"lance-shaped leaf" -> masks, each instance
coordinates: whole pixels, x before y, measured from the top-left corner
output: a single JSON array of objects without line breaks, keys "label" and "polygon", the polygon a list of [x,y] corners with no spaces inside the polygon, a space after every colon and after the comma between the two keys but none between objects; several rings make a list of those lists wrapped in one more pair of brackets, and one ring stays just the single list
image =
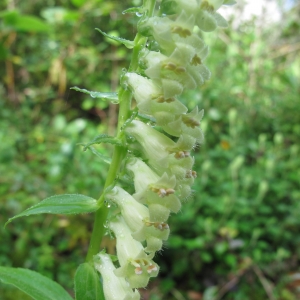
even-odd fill
[{"label": "lance-shaped leaf", "polygon": [[0,280],[4,283],[13,285],[31,297],[36,300],[71,300],[73,299],[59,284],[44,276],[34,271],[26,269],[18,268],[0,267]]},{"label": "lance-shaped leaf", "polygon": [[108,38],[116,41],[121,43],[127,47],[128,49],[132,49],[134,46],[134,42],[132,41],[127,40],[119,37],[113,36],[110,35],[104,32],[97,28],[94,28],[98,31],[103,35]]},{"label": "lance-shaped leaf", "polygon": [[101,134],[97,136],[92,140],[92,141],[85,144],[83,143],[79,144],[84,146],[83,150],[86,151],[86,149],[92,145],[97,144],[104,143],[108,143],[113,144],[118,146],[122,146],[123,145],[121,141],[118,139],[114,137],[110,136],[106,134]]},{"label": "lance-shaped leaf", "polygon": [[39,203],[27,209],[21,213],[9,219],[5,224],[5,226],[13,220],[20,217],[24,216],[28,216],[30,215],[47,213],[54,214],[69,214],[88,213],[96,211],[100,208],[101,204],[94,199],[90,197],[84,195],[76,194],[65,194],[63,195],[56,195],[45,199]]},{"label": "lance-shaped leaf", "polygon": [[110,165],[111,163],[111,158],[102,154],[95,149],[94,147],[90,146],[86,147],[86,149],[92,150],[90,151],[94,154],[104,162]]},{"label": "lance-shaped leaf", "polygon": [[145,8],[141,6],[142,7],[135,7],[129,8],[123,11],[122,14],[127,14],[125,13],[132,14],[137,14],[139,16],[143,14],[145,10]]},{"label": "lance-shaped leaf", "polygon": [[106,100],[110,100],[112,103],[116,104],[119,102],[118,97],[118,93],[114,92],[102,92],[90,91],[85,89],[81,89],[81,88],[74,86],[76,87],[69,88],[86,94],[88,94],[93,98],[98,98]]},{"label": "lance-shaped leaf", "polygon": [[92,266],[88,263],[83,263],[78,267],[76,272],[75,275],[75,292],[76,300],[82,300],[80,299],[91,300],[105,300],[102,286],[100,282],[99,276],[93,266]]}]

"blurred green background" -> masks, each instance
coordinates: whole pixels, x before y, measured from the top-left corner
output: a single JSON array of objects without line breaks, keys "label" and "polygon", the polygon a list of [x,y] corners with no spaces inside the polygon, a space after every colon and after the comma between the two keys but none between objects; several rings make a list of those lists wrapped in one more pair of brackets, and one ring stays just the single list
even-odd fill
[{"label": "blurred green background", "polygon": [[[269,21],[274,14],[266,12],[258,16],[241,18],[242,12],[248,12],[241,1],[230,17],[230,28],[202,35],[212,50],[206,63],[212,72],[212,79],[200,89],[186,93],[181,99],[192,109],[196,105],[206,110],[202,125],[206,142],[195,150],[197,177],[193,197],[184,204],[182,211],[170,219],[171,235],[162,252],[155,258],[161,267],[161,274],[142,293],[145,300],[189,299],[194,300],[300,299],[300,151],[299,147],[300,135],[300,6],[297,1],[280,1],[278,7],[278,19]],[[84,261],[91,233],[93,215],[63,216],[42,215],[19,219],[3,228],[6,219],[51,195],[63,193],[80,193],[96,198],[100,195],[108,166],[90,152],[83,152],[78,143],[91,141],[98,133],[114,134],[118,107],[71,90],[73,86],[104,92],[117,90],[119,76],[130,60],[130,50],[106,39],[93,29],[99,28],[108,33],[133,40],[138,15],[121,14],[128,7],[142,4],[139,0],[108,1],[100,0],[58,0],[30,1],[6,0],[0,4],[0,248],[0,265],[5,266],[23,267],[38,271],[60,283],[72,294],[74,289],[72,279],[78,265]],[[12,287],[0,284],[0,300],[29,299]],[[103,154],[110,155],[112,149],[106,145],[96,148]],[[107,237],[103,245],[113,250],[113,244]],[[278,3],[274,0],[267,5]]]}]

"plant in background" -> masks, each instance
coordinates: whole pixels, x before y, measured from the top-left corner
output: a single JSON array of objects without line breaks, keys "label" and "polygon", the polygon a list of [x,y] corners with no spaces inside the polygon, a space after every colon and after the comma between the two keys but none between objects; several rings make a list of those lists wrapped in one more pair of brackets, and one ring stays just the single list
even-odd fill
[{"label": "plant in background", "polygon": [[[234,4],[229,0],[212,0],[208,1],[194,0],[163,0],[158,3],[154,0],[145,0],[141,7],[127,9],[125,13],[136,13],[141,16],[138,26],[138,32],[133,42],[110,36],[99,30],[106,37],[116,40],[133,49],[131,64],[121,77],[119,93],[100,93],[74,88],[95,97],[104,98],[120,104],[117,133],[115,137],[102,134],[86,145],[84,149],[90,149],[95,152],[92,144],[109,143],[115,146],[103,192],[98,200],[82,195],[59,195],[48,198],[10,219],[7,223],[18,217],[44,213],[70,214],[95,212],[95,221],[90,244],[85,263],[79,266],[75,275],[75,299],[141,299],[137,289],[146,287],[151,277],[155,277],[159,272],[159,266],[154,262],[155,253],[161,250],[170,233],[170,229],[167,222],[171,213],[177,213],[183,204],[192,194],[191,187],[197,174],[193,169],[194,159],[191,155],[191,151],[204,140],[200,125],[204,112],[197,107],[190,111],[177,99],[185,90],[197,88],[210,78],[210,72],[204,63],[208,53],[208,49],[201,37],[201,31],[210,32],[219,27],[226,27],[227,23],[217,10],[221,5]],[[70,297],[60,286],[41,275],[29,270],[0,267],[0,279],[16,286],[36,299],[70,299]],[[116,238],[116,258],[100,250],[101,239],[107,231]],[[136,107],[132,108],[131,98],[135,98]],[[117,267],[112,263],[118,261]],[[99,272],[102,278],[100,284]]]}]

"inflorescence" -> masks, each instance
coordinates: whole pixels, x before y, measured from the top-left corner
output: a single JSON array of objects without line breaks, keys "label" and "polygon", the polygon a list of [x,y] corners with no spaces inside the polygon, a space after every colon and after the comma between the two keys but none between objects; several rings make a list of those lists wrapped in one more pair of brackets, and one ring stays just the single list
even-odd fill
[{"label": "inflorescence", "polygon": [[106,193],[106,201],[114,203],[117,208],[109,219],[108,227],[116,238],[117,255],[120,267],[116,269],[109,255],[102,252],[97,255],[95,261],[96,268],[102,275],[105,296],[107,300],[118,300],[141,299],[136,289],[146,287],[150,278],[158,275],[159,267],[153,260],[155,253],[161,250],[170,233],[170,229],[167,222],[170,215],[179,211],[184,200],[189,198],[192,192],[191,188],[197,175],[193,169],[194,159],[190,152],[204,140],[200,126],[204,111],[196,107],[189,113],[186,106],[177,99],[187,89],[194,89],[204,84],[210,77],[210,72],[204,63],[208,53],[208,47],[201,37],[201,31],[210,32],[219,27],[226,27],[228,22],[216,11],[220,6],[234,4],[229,0],[161,0],[158,15],[148,18],[142,17],[138,25],[139,33],[149,38],[148,47],[141,51],[139,61],[140,65],[139,74],[131,72],[125,74],[123,80],[131,90],[140,114],[150,116],[160,130],[149,124],[137,119],[131,121],[124,130],[128,138],[128,148],[130,152],[126,161],[125,170],[134,183],[134,193],[130,194],[118,184]]}]

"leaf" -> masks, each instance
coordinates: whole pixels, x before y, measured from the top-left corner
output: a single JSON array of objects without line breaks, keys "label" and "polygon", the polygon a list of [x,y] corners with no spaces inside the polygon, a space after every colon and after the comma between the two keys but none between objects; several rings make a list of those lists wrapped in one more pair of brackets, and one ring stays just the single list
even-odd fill
[{"label": "leaf", "polygon": [[4,283],[13,285],[36,300],[72,300],[71,296],[57,283],[46,277],[34,271],[28,270],[29,269],[16,268],[0,267],[0,280]]},{"label": "leaf", "polygon": [[83,6],[86,2],[86,0],[71,0],[72,4],[77,7],[79,7]]},{"label": "leaf", "polygon": [[118,37],[109,35],[106,33],[97,28],[94,28],[106,37],[110,39],[114,40],[121,43],[127,47],[128,49],[132,49],[134,47],[134,43],[135,42],[131,41]]},{"label": "leaf", "polygon": [[138,114],[138,110],[136,110],[138,109],[134,110],[130,118],[125,121],[121,128],[123,130],[135,119]]},{"label": "leaf", "polygon": [[102,287],[99,276],[93,267],[88,263],[83,263],[78,267],[76,272],[74,282],[75,280],[75,295],[77,300],[105,300]]},{"label": "leaf", "polygon": [[99,152],[93,147],[92,146],[88,146],[87,149],[91,150],[93,154],[94,154],[103,161],[108,164],[111,164],[111,158],[104,155]]},{"label": "leaf", "polygon": [[83,93],[88,94],[93,98],[98,98],[102,99],[109,100],[113,103],[116,104],[119,102],[118,98],[118,94],[114,92],[107,92],[107,93],[91,91],[85,89],[81,89],[81,88],[75,86],[75,87],[70,88],[70,89],[78,91]]},{"label": "leaf", "polygon": [[5,224],[5,226],[13,220],[19,217],[45,213],[56,214],[67,214],[88,213],[93,212],[99,209],[101,204],[100,204],[94,199],[90,197],[84,195],[76,194],[64,194],[62,195],[56,195],[45,199],[39,203],[27,209],[21,213],[9,219]]},{"label": "leaf", "polygon": [[101,134],[97,136],[91,141],[86,144],[80,144],[84,146],[84,149],[82,150],[86,151],[87,148],[92,145],[97,144],[104,143],[108,143],[116,145],[121,146],[123,145],[121,141],[120,140],[113,137],[109,136],[106,134]]},{"label": "leaf", "polygon": [[29,15],[20,15],[19,12],[15,11],[8,11],[3,14],[4,24],[9,26],[13,28],[15,30],[29,32],[46,32],[50,30],[51,28],[48,24],[41,19],[36,17],[37,16]]},{"label": "leaf", "polygon": [[123,11],[122,14],[127,14],[125,13],[133,14],[137,14],[138,16],[142,14],[145,10],[144,7],[140,6],[142,7],[135,7],[129,8]]}]

